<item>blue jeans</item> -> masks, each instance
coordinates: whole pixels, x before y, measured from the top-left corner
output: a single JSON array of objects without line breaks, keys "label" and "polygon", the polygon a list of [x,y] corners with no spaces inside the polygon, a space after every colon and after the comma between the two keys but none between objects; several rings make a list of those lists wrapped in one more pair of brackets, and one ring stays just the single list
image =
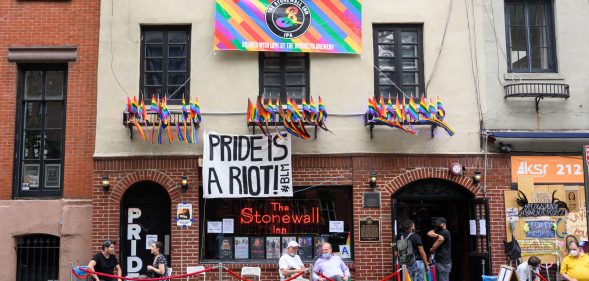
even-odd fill
[{"label": "blue jeans", "polygon": [[436,263],[436,269],[437,281],[449,281],[449,277],[451,270],[452,266],[451,262],[450,264],[444,264]]},{"label": "blue jeans", "polygon": [[425,275],[425,266],[423,261],[421,260],[417,260],[412,264],[407,266],[407,269],[409,273],[410,277],[412,281],[424,281],[426,280]]}]

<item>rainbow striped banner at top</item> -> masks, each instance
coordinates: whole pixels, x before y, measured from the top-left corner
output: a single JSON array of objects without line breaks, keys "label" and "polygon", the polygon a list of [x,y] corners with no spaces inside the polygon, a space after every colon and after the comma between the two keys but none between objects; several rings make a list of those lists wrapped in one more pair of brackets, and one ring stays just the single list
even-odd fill
[{"label": "rainbow striped banner at top", "polygon": [[221,50],[295,52],[308,52],[358,54],[362,53],[361,14],[361,0],[216,0],[214,50]]}]

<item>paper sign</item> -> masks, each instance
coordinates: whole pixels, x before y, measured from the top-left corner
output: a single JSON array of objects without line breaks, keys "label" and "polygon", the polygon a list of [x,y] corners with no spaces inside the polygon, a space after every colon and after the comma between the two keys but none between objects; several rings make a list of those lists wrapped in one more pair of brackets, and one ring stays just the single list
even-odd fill
[{"label": "paper sign", "polygon": [[207,224],[207,233],[222,233],[223,227],[223,225],[221,221],[209,221]]},{"label": "paper sign", "polygon": [[513,156],[511,159],[512,182],[517,184],[519,176],[532,176],[534,183],[584,183],[583,175],[582,158],[578,156]]},{"label": "paper sign", "polygon": [[476,221],[474,220],[469,220],[469,231],[470,235],[476,235]]},{"label": "paper sign", "polygon": [[234,219],[232,218],[226,218],[228,219],[223,219],[222,223],[223,227],[223,233],[227,233],[231,234],[234,233]]},{"label": "paper sign", "polygon": [[519,220],[518,213],[518,208],[506,208],[506,220],[512,222],[517,221]]},{"label": "paper sign", "polygon": [[351,258],[351,253],[350,246],[348,245],[339,245],[340,252],[343,259],[347,259]]},{"label": "paper sign", "polygon": [[552,203],[552,201],[551,194],[548,192],[541,192],[535,191],[534,193],[533,191],[532,202],[533,203]]},{"label": "paper sign", "polygon": [[177,216],[176,220],[177,222],[177,226],[191,226],[192,224],[192,213],[193,209],[192,208],[192,204],[188,203],[179,203],[177,209]]},{"label": "paper sign", "polygon": [[479,234],[482,235],[487,235],[486,226],[486,220],[480,220],[479,223]]},{"label": "paper sign", "polygon": [[579,187],[575,186],[566,186],[565,189],[565,201],[571,212],[575,212],[578,211],[579,207],[580,196],[579,195]]},{"label": "paper sign", "polygon": [[330,221],[329,224],[329,232],[334,233],[339,233],[344,232],[344,221]]},{"label": "paper sign", "polygon": [[156,234],[147,234],[146,237],[146,242],[145,249],[149,250],[150,249],[152,244],[158,241],[158,235]]},{"label": "paper sign", "polygon": [[587,218],[585,214],[585,209],[581,207],[581,210],[577,212],[571,212],[567,215],[566,220],[566,228],[568,234],[573,235],[577,237],[583,241],[588,241],[587,228]]}]

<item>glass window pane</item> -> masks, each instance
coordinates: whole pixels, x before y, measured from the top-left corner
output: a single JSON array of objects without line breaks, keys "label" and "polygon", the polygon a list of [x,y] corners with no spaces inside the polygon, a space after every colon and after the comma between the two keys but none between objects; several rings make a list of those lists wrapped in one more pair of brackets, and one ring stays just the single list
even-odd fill
[{"label": "glass window pane", "polygon": [[40,159],[41,137],[40,131],[25,131],[24,136],[24,155],[23,159]]},{"label": "glass window pane", "polygon": [[162,65],[162,59],[145,59],[145,71],[161,71],[163,70]]},{"label": "glass window pane", "polygon": [[394,71],[395,69],[395,60],[393,59],[379,59],[379,69],[385,71]]},{"label": "glass window pane", "polygon": [[22,181],[21,190],[33,190],[38,189],[39,185],[40,168],[40,164],[34,163],[26,163],[24,164],[23,165],[23,174]]},{"label": "glass window pane", "polygon": [[25,129],[39,129],[41,128],[42,120],[42,109],[41,102],[26,102],[25,109]]},{"label": "glass window pane", "polygon": [[511,52],[512,68],[528,68],[527,53],[526,49],[524,48],[520,50],[512,48]]},{"label": "glass window pane", "polygon": [[532,26],[543,26],[546,24],[545,21],[545,5],[541,4],[529,4],[528,7],[529,24]]},{"label": "glass window pane", "polygon": [[182,85],[186,80],[186,74],[183,72],[179,73],[168,73],[168,85]]},{"label": "glass window pane", "polygon": [[264,85],[269,86],[280,86],[280,74],[276,73],[264,73],[263,80],[264,78]]},{"label": "glass window pane", "polygon": [[152,96],[154,96],[157,100],[157,97],[161,97],[162,90],[161,87],[157,86],[159,87],[144,87],[145,99],[150,101]]},{"label": "glass window pane", "polygon": [[394,57],[394,45],[379,45],[378,48],[378,56],[381,57]]},{"label": "glass window pane", "polygon": [[163,32],[161,31],[146,31],[145,34],[145,42],[148,43],[163,43]]},{"label": "glass window pane", "polygon": [[264,62],[264,69],[265,71],[270,70],[279,71],[280,67],[280,60],[278,59],[265,59]]},{"label": "glass window pane", "polygon": [[186,99],[188,99],[188,95],[186,93],[186,86],[169,86],[168,89],[167,99],[170,100],[181,100],[183,96]]},{"label": "glass window pane", "polygon": [[145,57],[148,58],[162,58],[163,56],[163,46],[161,45],[148,45],[146,46],[146,50]]},{"label": "glass window pane", "polygon": [[544,27],[530,27],[530,35],[531,39],[530,44],[532,48],[537,47],[547,47],[546,38],[546,28]]},{"label": "glass window pane", "polygon": [[291,98],[292,100],[293,98],[296,99],[298,101],[302,100],[305,94],[305,87],[287,87],[286,92],[287,90],[287,96]]},{"label": "glass window pane", "polygon": [[404,93],[409,96],[417,97],[419,92],[418,89],[420,87],[416,86],[403,86],[402,88]]},{"label": "glass window pane", "polygon": [[403,72],[402,75],[402,84],[405,85],[414,84],[418,84],[419,81],[417,72]]},{"label": "glass window pane", "polygon": [[265,99],[271,98],[274,99],[280,99],[280,88],[274,87],[264,87],[264,90],[262,96]]},{"label": "glass window pane", "polygon": [[396,96],[395,89],[393,86],[380,86],[379,89],[380,96],[387,98],[388,97],[394,97]]},{"label": "glass window pane", "polygon": [[187,32],[185,31],[171,31],[169,32],[168,33],[168,42],[171,43],[187,43]]},{"label": "glass window pane", "polygon": [[403,59],[402,66],[403,70],[409,70],[418,71],[418,60],[416,59]]},{"label": "glass window pane", "polygon": [[548,59],[547,48],[532,48],[531,51],[532,68],[548,69]]},{"label": "glass window pane", "polygon": [[171,71],[186,71],[186,63],[187,63],[186,59],[169,59],[168,62],[168,70]]},{"label": "glass window pane", "polygon": [[393,85],[393,73],[389,72],[381,72],[383,73],[379,73],[379,85]]},{"label": "glass window pane", "polygon": [[187,46],[185,45],[170,45],[169,48],[169,57],[178,57],[185,58],[187,53]]},{"label": "glass window pane", "polygon": [[63,99],[63,93],[64,71],[46,71],[46,92],[45,99]]},{"label": "glass window pane", "polygon": [[145,85],[162,85],[162,74],[160,73],[146,73],[145,76]]},{"label": "glass window pane", "polygon": [[62,130],[45,130],[45,136],[44,159],[61,159],[62,153]]},{"label": "glass window pane", "polygon": [[61,102],[47,102],[46,105],[46,115],[45,124],[46,128],[58,128],[60,129],[64,127],[63,124],[63,103]]},{"label": "glass window pane", "polygon": [[392,31],[379,31],[378,34],[378,43],[394,43],[394,32]]},{"label": "glass window pane", "polygon": [[417,43],[417,32],[402,32],[401,37],[402,42],[403,44],[410,43]]},{"label": "glass window pane", "polygon": [[524,5],[522,4],[509,4],[508,7],[509,14],[510,20],[510,25],[514,26],[515,25],[523,26],[525,17],[524,14]]},{"label": "glass window pane", "polygon": [[47,189],[55,189],[60,187],[61,181],[61,164],[55,164],[51,163],[53,164],[45,164],[44,180],[44,188]]},{"label": "glass window pane", "polygon": [[405,57],[417,57],[417,45],[403,45],[402,48],[402,56]]},{"label": "glass window pane", "polygon": [[306,80],[306,74],[304,73],[290,73],[286,75],[286,81],[287,85],[304,85]]},{"label": "glass window pane", "polygon": [[25,88],[24,86],[25,99],[42,99],[43,79],[43,71],[26,71],[25,74]]},{"label": "glass window pane", "polygon": [[289,70],[293,70],[304,71],[305,69],[305,59],[287,59],[286,64],[286,69]]},{"label": "glass window pane", "polygon": [[272,52],[264,52],[264,56],[267,58],[276,58],[280,56],[280,53]]}]

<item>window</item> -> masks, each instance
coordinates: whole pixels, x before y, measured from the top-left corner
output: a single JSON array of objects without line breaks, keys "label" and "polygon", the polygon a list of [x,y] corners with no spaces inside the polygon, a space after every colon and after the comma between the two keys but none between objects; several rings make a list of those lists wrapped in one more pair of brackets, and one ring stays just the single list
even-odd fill
[{"label": "window", "polygon": [[260,52],[260,95],[265,99],[271,98],[274,100],[278,98],[284,103],[287,97],[294,99],[300,103],[304,97],[309,102],[309,55],[306,53],[284,53]]},{"label": "window", "polygon": [[16,281],[45,281],[58,280],[59,270],[59,260],[60,238],[55,236],[39,234],[16,237],[17,262]]},{"label": "window", "polygon": [[553,14],[550,0],[522,0],[520,1],[507,1],[505,7],[505,11],[508,57],[509,63],[508,67],[510,72],[556,72],[556,60],[553,21]]},{"label": "window", "polygon": [[65,124],[67,65],[45,65],[35,66],[21,65],[19,73],[19,86],[17,116],[17,140],[15,144],[16,155],[15,172],[15,185],[16,197],[31,196],[58,196],[62,195],[63,173],[64,137]]},{"label": "window", "polygon": [[402,96],[402,94],[397,88],[398,86],[406,95],[417,97],[425,95],[424,91],[423,56],[422,29],[422,25],[374,25],[373,29],[374,43],[374,64],[376,68],[374,72],[375,86],[375,97],[391,97]]},{"label": "window", "polygon": [[[353,245],[348,250],[340,249],[340,245],[345,245],[348,238],[353,241],[352,191],[350,187],[317,187],[299,192],[295,189],[294,198],[271,198],[257,199],[253,198],[231,199],[209,199],[201,202],[200,218],[204,249],[202,259],[209,260],[227,260],[240,261],[245,260],[270,261],[275,263],[284,251],[289,241],[296,240],[301,246],[299,253],[302,260],[311,261],[321,255],[320,246],[323,242],[329,242],[333,245],[334,251],[345,252],[344,259],[352,259]],[[224,234],[225,228],[216,234],[213,230],[216,223],[221,228],[225,219],[233,219],[233,232]],[[330,230],[330,221],[343,221],[343,232],[333,234]]]},{"label": "window", "polygon": [[189,99],[189,82],[186,81],[190,76],[190,29],[187,27],[143,27],[141,41],[141,73],[140,82],[141,96],[148,101],[153,97],[158,98],[162,98],[166,97],[170,104],[180,104],[182,97]]}]

